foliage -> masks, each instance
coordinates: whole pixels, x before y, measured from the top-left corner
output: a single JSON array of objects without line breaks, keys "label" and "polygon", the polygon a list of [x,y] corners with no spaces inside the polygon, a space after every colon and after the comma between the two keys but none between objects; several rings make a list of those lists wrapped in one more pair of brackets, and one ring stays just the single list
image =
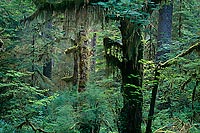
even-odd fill
[{"label": "foliage", "polygon": [[[119,91],[112,87],[111,86],[107,88],[103,88],[99,86],[101,84],[90,83],[91,84],[87,87],[87,91],[84,92],[80,94],[76,94],[78,92],[70,91],[63,93],[63,91],[57,92],[59,93],[53,101],[47,104],[46,109],[44,110],[39,111],[40,115],[35,117],[31,119],[34,123],[40,127],[42,127],[46,130],[44,131],[66,132],[65,131],[74,133],[79,131],[80,125],[83,123],[90,125],[88,126],[93,126],[94,122],[95,121],[100,123],[102,127],[101,128],[101,132],[107,132],[116,130],[117,126],[116,124],[118,109],[119,111],[121,100],[120,102],[121,97]],[[107,84],[112,82],[111,78],[110,80],[106,80],[101,83],[102,84]]]},{"label": "foliage", "polygon": [[32,106],[35,102],[43,97],[44,97],[43,94],[45,90],[39,90],[35,87],[32,87],[28,84],[23,82],[23,76],[27,76],[27,74],[23,74],[23,73],[11,70],[6,71],[8,72],[1,72],[1,78],[3,82],[0,83],[1,95],[0,93],[1,103],[1,119],[5,120],[7,122],[19,123],[20,122],[25,118],[28,118],[33,116],[37,109],[37,106],[34,107]]},{"label": "foliage", "polygon": [[[65,56],[64,50],[72,45],[71,40],[74,39],[77,31],[82,26],[81,22],[77,23],[73,16],[75,12],[54,12],[52,16],[44,11],[30,22],[20,23],[38,9],[41,1],[21,0],[0,0],[0,38],[4,43],[4,50],[0,52],[0,132],[34,132],[29,125],[23,125],[21,129],[15,128],[28,119],[34,126],[49,132],[67,132],[76,133],[80,132],[81,123],[90,127],[94,127],[100,125],[100,133],[111,132],[118,132],[118,117],[123,104],[121,92],[121,76],[118,70],[112,71],[112,75],[108,76],[106,69],[106,62],[104,56],[104,51],[102,42],[104,37],[109,37],[117,42],[121,42],[121,36],[119,28],[120,24],[117,20],[121,20],[125,17],[137,25],[141,25],[144,29],[142,34],[145,47],[145,59],[140,61],[144,66],[144,75],[142,91],[144,95],[143,110],[143,122],[142,127],[144,132],[149,108],[150,95],[154,84],[159,83],[159,87],[153,124],[152,128],[154,132],[159,129],[177,132],[187,130],[192,133],[199,132],[199,123],[200,119],[198,115],[200,111],[199,69],[199,51],[197,50],[184,57],[178,58],[174,64],[160,71],[159,81],[153,79],[156,66],[154,60],[146,60],[154,57],[149,58],[147,46],[155,47],[156,41],[157,12],[156,9],[150,19],[146,19],[150,16],[139,9],[145,8],[144,0],[134,0],[130,2],[125,0],[119,1],[100,2],[97,4],[103,6],[106,16],[105,18],[108,23],[104,24],[104,18],[101,26],[94,21],[87,23],[89,38],[92,38],[94,31],[97,35],[96,57],[96,71],[89,74],[90,78],[87,84],[86,91],[78,94],[71,85],[60,80],[62,77],[72,75],[73,61],[72,55]],[[170,46],[171,51],[168,56],[172,58],[186,49],[194,42],[199,41],[199,3],[197,0],[185,1],[182,3],[178,0],[174,1],[173,42]],[[53,59],[53,74],[52,79],[47,82],[42,77],[37,71],[41,73],[43,65],[48,62],[49,57]],[[95,17],[90,15],[87,20],[101,18],[98,13]],[[62,1],[50,1],[55,4]],[[48,27],[48,23],[52,23],[52,26]],[[132,84],[128,84],[129,86],[136,87]],[[103,11],[98,8],[98,12]],[[42,2],[51,2],[46,0]],[[181,15],[181,21],[178,20]],[[181,33],[179,36],[179,29]]]},{"label": "foliage", "polygon": [[0,89],[1,109],[0,114],[1,112],[1,128],[2,132],[10,132],[16,130],[15,126],[21,123],[26,119],[30,119],[39,114],[38,109],[51,99],[45,95],[48,89],[40,89],[36,86],[31,85],[31,76],[35,73],[31,73],[27,71],[28,68],[25,63],[23,63],[26,58],[21,51],[20,45],[22,49],[24,39],[26,41],[24,43],[28,42],[28,35],[26,39],[21,36],[21,31],[23,28],[20,24],[20,20],[23,19],[24,15],[28,15],[33,12],[34,6],[32,6],[29,0],[19,1],[4,1],[4,0],[0,2],[1,9],[0,7],[0,33],[1,31],[0,39],[2,39],[4,43],[3,48],[5,49],[2,51],[0,51],[0,60],[1,58],[0,67]]},{"label": "foliage", "polygon": [[[150,24],[148,19],[145,19],[149,17],[149,14],[144,11],[143,9],[144,9],[146,5],[145,4],[142,0],[140,1],[128,1],[124,0],[120,1],[111,0],[111,1],[104,3],[106,2],[98,2],[97,5],[99,5],[103,7],[104,8],[109,9],[110,13],[109,11],[106,16],[108,22],[110,20],[108,19],[115,20],[124,20],[124,18],[128,19],[130,22],[134,24],[135,29],[139,28],[138,26],[142,27],[142,26]],[[95,3],[94,5],[96,5]]]},{"label": "foliage", "polygon": [[[177,132],[181,130],[184,126],[183,123],[190,124],[187,131],[194,129],[193,132],[198,132],[199,130],[196,125],[199,121],[199,119],[194,113],[199,112],[198,96],[199,92],[199,85],[195,83],[199,82],[199,76],[197,76],[199,72],[199,65],[198,52],[194,51],[189,55],[187,55],[181,58],[178,58],[176,62],[171,66],[160,71],[161,75],[160,74],[159,88],[158,95],[156,103],[156,112],[155,118],[153,124],[154,131],[157,129],[164,127],[169,130]],[[178,26],[181,22],[181,37],[178,32],[178,27],[173,27],[173,42],[170,46],[170,50],[171,52],[167,55],[172,58],[179,54],[186,49],[196,42],[199,42],[198,28],[192,28],[197,26],[198,27],[199,23],[193,23],[192,27],[188,23],[193,18],[187,19],[184,17],[194,17],[191,15],[194,10],[186,10],[185,7],[196,1],[188,1],[188,3],[184,1],[181,6],[182,6],[181,10],[182,19],[179,21],[177,21],[180,9],[180,4],[178,0],[174,4],[174,21],[173,25]],[[152,80],[152,71],[154,71],[154,67],[149,67],[145,70],[146,78],[144,82],[149,90],[152,86],[146,81]],[[190,30],[195,32],[190,32],[194,35],[188,34],[183,34],[184,32]],[[149,99],[148,90],[145,94],[145,99]],[[196,86],[196,93],[193,100],[194,89]],[[200,12],[198,8],[195,8],[196,12]],[[144,111],[149,109],[144,106]],[[171,128],[173,124],[176,129]],[[196,116],[193,120],[194,114]],[[194,5],[198,7],[198,4]],[[187,14],[183,15],[187,12]],[[148,104],[148,100],[147,103],[144,104]],[[187,22],[185,21],[190,20]]]}]

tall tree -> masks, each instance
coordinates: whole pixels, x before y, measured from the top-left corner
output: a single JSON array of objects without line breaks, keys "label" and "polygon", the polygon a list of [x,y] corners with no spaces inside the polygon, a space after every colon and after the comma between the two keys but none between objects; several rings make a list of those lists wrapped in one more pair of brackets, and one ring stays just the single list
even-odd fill
[{"label": "tall tree", "polygon": [[[49,78],[50,80],[52,76],[52,69],[53,63],[51,55],[52,57],[52,50],[53,48],[52,43],[49,44],[46,44],[45,50],[44,52],[46,55],[45,54],[46,58],[46,59],[43,66],[43,75]],[[52,10],[48,10],[47,12],[46,10],[45,19],[45,26],[44,26],[46,31],[44,31],[43,35],[45,39],[49,40],[51,42],[53,41],[53,36],[52,38],[51,32],[50,32],[53,26],[52,25],[52,18],[53,12]]]},{"label": "tall tree", "polygon": [[91,48],[92,46],[91,53],[91,57],[92,55],[91,59],[91,63],[90,68],[91,66],[91,71],[95,72],[96,60],[96,42],[97,36],[95,32],[93,35],[93,38],[91,40]]},{"label": "tall tree", "polygon": [[[151,13],[153,8],[161,1],[159,0],[153,0],[146,4],[140,1],[133,1],[129,3],[122,1],[122,3],[115,3],[114,9],[119,9],[121,10],[114,13],[116,14],[111,14],[111,17],[116,20],[119,20],[120,29],[122,37],[122,46],[121,44],[114,46],[115,43],[109,42],[109,38],[104,40],[106,47],[111,50],[109,51],[113,55],[107,55],[107,58],[115,61],[115,65],[116,65],[120,68],[122,77],[122,93],[124,100],[124,104],[119,117],[119,133],[141,133],[142,111],[143,94],[142,93],[143,69],[142,65],[139,61],[143,58],[143,46],[141,42],[142,38],[142,28],[145,23],[149,13]],[[50,8],[53,8],[53,10],[62,10],[66,8],[66,5],[69,9],[71,3],[76,4],[76,2],[69,2],[64,1],[57,3],[52,3],[45,1],[39,1],[40,3],[37,1],[33,1],[38,5],[38,12],[37,13]],[[116,47],[121,55],[112,53],[115,49],[112,48],[112,46]],[[33,16],[28,18],[28,19],[32,19]],[[82,1],[77,4],[82,4]],[[123,7],[120,5],[125,5]],[[37,14],[32,14],[35,16]]]},{"label": "tall tree", "polygon": [[157,48],[156,61],[166,61],[168,59],[166,54],[170,52],[170,49],[169,49],[172,37],[171,35],[172,29],[172,20],[173,6],[172,2],[169,4],[167,4],[163,5],[161,9],[159,11],[158,30],[157,45],[158,43]]},{"label": "tall tree", "polygon": [[[118,129],[120,133],[141,133],[142,113],[143,94],[142,93],[143,71],[143,66],[140,60],[143,59],[143,52],[142,35],[141,30],[144,23],[143,19],[147,19],[146,13],[152,13],[152,7],[155,7],[157,0],[152,3],[147,3],[146,8],[135,10],[131,12],[130,9],[128,12],[131,14],[127,15],[121,14],[122,16],[117,15],[113,17],[111,14],[111,19],[115,19],[120,21],[120,29],[122,37],[122,45],[115,42],[107,38],[104,39],[104,43],[106,56],[109,64],[117,66],[121,70],[122,80],[123,107],[120,113],[119,120]],[[142,4],[136,2],[135,5]],[[144,18],[141,20],[138,18]],[[117,51],[114,50],[117,49]]]},{"label": "tall tree", "polygon": [[[77,39],[75,41],[75,46],[72,47],[65,50],[66,55],[67,54],[72,53],[74,54],[74,62],[75,60],[74,67],[74,73],[73,81],[79,81],[78,86],[78,92],[81,92],[85,90],[87,81],[88,80],[89,66],[89,56],[90,54],[88,46],[88,40],[86,31],[82,29],[83,30],[79,31]],[[79,62],[79,63],[77,62],[78,60]],[[66,80],[66,79],[67,78],[63,79]],[[75,84],[77,84],[76,82]]]},{"label": "tall tree", "polygon": [[[157,44],[156,61],[157,62],[162,62],[167,60],[168,59],[166,54],[169,53],[170,49],[169,49],[171,41],[172,22],[173,5],[172,2],[169,4],[164,4],[159,11],[158,31]],[[151,100],[149,113],[148,117],[148,121],[146,129],[146,133],[151,133],[152,131],[152,129],[151,129],[154,112],[154,110],[156,99],[158,88],[159,77],[160,73],[158,72],[159,66],[156,66],[154,74],[155,74],[154,79],[156,81],[154,85],[153,84],[152,95]]]}]

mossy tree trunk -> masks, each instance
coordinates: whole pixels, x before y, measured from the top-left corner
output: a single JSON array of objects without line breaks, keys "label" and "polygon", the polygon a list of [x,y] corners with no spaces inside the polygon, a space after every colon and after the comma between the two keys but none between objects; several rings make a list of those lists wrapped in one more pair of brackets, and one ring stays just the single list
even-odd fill
[{"label": "mossy tree trunk", "polygon": [[[90,71],[89,68],[89,62],[90,54],[89,43],[86,31],[84,30],[82,30],[81,32],[80,30],[78,42],[79,48],[79,77],[78,92],[84,92],[86,89],[86,87]],[[87,120],[86,122],[80,124],[80,128],[79,129],[80,133],[99,133],[100,129],[100,123],[98,119],[94,118],[94,120],[90,121]],[[83,114],[83,119],[85,119],[85,117]],[[81,103],[80,106],[82,106]],[[80,102],[82,102],[81,100]]]},{"label": "mossy tree trunk", "polygon": [[121,23],[121,28],[120,28],[122,36],[123,50],[123,59],[124,57],[120,70],[121,68],[122,82],[122,90],[123,100],[124,104],[120,114],[119,119],[120,123],[118,128],[120,133],[141,133],[142,113],[142,108],[143,96],[141,88],[142,88],[143,71],[143,67],[141,63],[138,62],[143,58],[143,46],[141,42],[141,33],[140,29],[135,27],[134,24],[127,20],[122,20]]},{"label": "mossy tree trunk", "polygon": [[67,81],[67,82],[72,80],[74,86],[78,87],[78,92],[82,92],[85,91],[86,85],[88,79],[89,69],[89,60],[90,52],[88,44],[88,39],[86,35],[86,31],[85,30],[81,30],[78,35],[76,40],[74,40],[74,46],[69,48],[65,50],[65,54],[68,54],[73,53],[74,57],[74,70],[72,78],[70,76],[69,79],[66,77],[63,78],[63,80]]},{"label": "mossy tree trunk", "polygon": [[[122,82],[123,107],[119,115],[118,129],[119,133],[141,133],[142,113],[142,106],[143,98],[142,89],[143,71],[143,67],[141,63],[139,62],[143,57],[143,45],[141,42],[141,32],[139,28],[135,30],[133,22],[131,24],[128,20],[126,21],[121,21],[121,27],[122,41],[123,45],[120,44],[108,38],[104,38],[104,45],[106,56],[106,58],[108,65],[114,66],[113,68],[117,67],[121,70]],[[113,49],[117,49],[117,53],[113,50]],[[121,52],[123,54],[120,56]]]},{"label": "mossy tree trunk", "polygon": [[[112,46],[119,48],[119,52],[121,48],[122,50],[122,61],[114,56],[109,51],[111,48],[110,44],[106,44],[106,39],[105,37],[104,42],[106,56],[107,63],[116,66],[121,70],[122,82],[122,90],[123,100],[124,104],[120,114],[119,119],[118,127],[119,133],[141,133],[142,113],[143,94],[142,93],[143,71],[143,66],[139,61],[144,58],[143,57],[143,45],[141,42],[142,38],[141,31],[142,24],[140,24],[132,22],[127,18],[122,17],[124,18],[123,19],[115,18],[113,19],[120,20],[120,27],[122,38],[122,46],[117,45],[113,43]],[[150,15],[153,11],[153,10],[160,1],[158,0],[152,0],[151,2],[147,4],[146,8],[141,9]],[[148,16],[143,16],[147,19]],[[151,3],[153,2],[154,4]]]},{"label": "mossy tree trunk", "polygon": [[79,62],[79,72],[80,76],[79,81],[78,92],[80,92],[85,91],[88,78],[89,70],[89,51],[88,44],[88,40],[84,40],[80,43],[82,43],[80,47],[79,54],[80,61]]}]

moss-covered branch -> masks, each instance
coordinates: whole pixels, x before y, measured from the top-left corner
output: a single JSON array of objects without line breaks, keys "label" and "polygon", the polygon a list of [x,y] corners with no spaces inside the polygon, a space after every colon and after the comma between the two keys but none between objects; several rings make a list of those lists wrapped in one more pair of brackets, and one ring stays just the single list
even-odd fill
[{"label": "moss-covered branch", "polygon": [[65,54],[68,54],[76,52],[79,48],[79,46],[75,46],[71,47],[65,50]]},{"label": "moss-covered branch", "polygon": [[200,45],[200,42],[198,42],[196,43],[189,48],[185,51],[173,58],[168,60],[165,62],[160,64],[160,67],[163,68],[168,67],[172,65],[176,62],[179,57],[182,57],[189,54],[195,50],[199,49]]},{"label": "moss-covered branch", "polygon": [[68,76],[70,77],[64,77],[60,79],[64,81],[67,82],[72,82],[74,78],[73,76]]}]

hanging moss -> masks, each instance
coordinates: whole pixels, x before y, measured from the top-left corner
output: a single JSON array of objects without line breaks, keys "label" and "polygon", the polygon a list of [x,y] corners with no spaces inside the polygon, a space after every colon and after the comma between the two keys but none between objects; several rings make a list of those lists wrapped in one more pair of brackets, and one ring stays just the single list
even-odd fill
[{"label": "hanging moss", "polygon": [[[37,8],[37,10],[31,15],[21,20],[21,23],[29,23],[38,18],[45,20],[44,23],[47,21],[52,20],[54,20],[57,16],[59,20],[60,18],[61,20],[61,25],[63,25],[63,30],[65,31],[66,37],[70,34],[80,30],[83,25],[85,29],[89,29],[87,28],[95,26],[99,23],[99,24],[103,24],[102,19],[102,17],[103,19],[105,14],[104,13],[105,11],[98,6],[94,6],[86,4],[85,4],[83,0],[79,0],[75,1],[71,0],[54,0],[50,1],[46,0],[35,0],[34,2]],[[48,12],[49,14],[49,11],[52,12],[52,16],[48,17],[49,18],[45,17]]]},{"label": "hanging moss", "polygon": [[122,66],[124,60],[123,58],[123,54],[122,50],[123,48],[122,44],[119,43],[114,41],[109,38],[104,38],[103,43],[104,41],[104,46],[106,61],[106,70],[108,75],[112,74],[115,75],[113,74],[119,70]]},{"label": "hanging moss", "polygon": [[67,9],[73,9],[71,8],[77,7],[79,8],[84,5],[84,0],[35,0],[33,1],[34,3],[37,7],[42,9],[45,10],[51,9],[55,11],[65,11]]},{"label": "hanging moss", "polygon": [[106,2],[109,0],[33,0],[33,3],[39,8],[47,9],[51,9],[55,11],[65,11],[67,9],[71,9],[75,8],[75,7],[80,9],[82,7],[86,5],[89,5],[91,3],[96,3],[101,1],[102,2]]}]

